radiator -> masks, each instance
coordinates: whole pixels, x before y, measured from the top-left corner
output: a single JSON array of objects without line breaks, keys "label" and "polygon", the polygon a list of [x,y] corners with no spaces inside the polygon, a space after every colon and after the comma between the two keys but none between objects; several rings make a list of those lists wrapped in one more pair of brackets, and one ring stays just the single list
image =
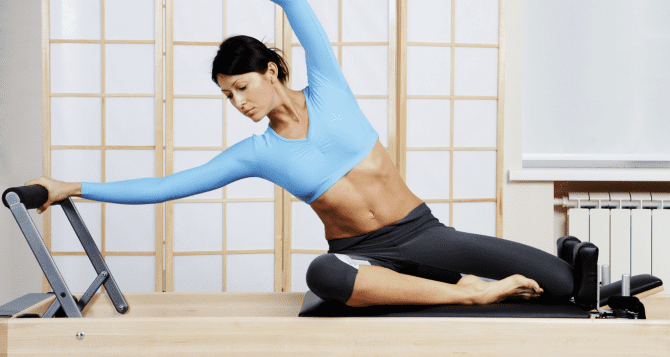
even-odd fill
[{"label": "radiator", "polygon": [[620,279],[622,275],[652,274],[664,281],[670,281],[670,264],[667,260],[670,256],[670,193],[644,193],[634,192],[612,193],[580,193],[569,193],[567,197],[555,198],[555,204],[573,208],[568,208],[568,235],[575,236],[583,242],[588,241],[599,247],[599,265],[610,264],[612,282]]}]

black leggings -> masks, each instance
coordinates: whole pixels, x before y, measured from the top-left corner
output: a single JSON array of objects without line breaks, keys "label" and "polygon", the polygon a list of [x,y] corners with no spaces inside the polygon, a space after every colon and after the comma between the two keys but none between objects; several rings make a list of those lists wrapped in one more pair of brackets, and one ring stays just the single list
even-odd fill
[{"label": "black leggings", "polygon": [[335,300],[346,303],[352,295],[355,280],[360,264],[386,267],[400,273],[455,284],[461,277],[461,273],[499,280],[518,273],[536,281],[544,290],[543,296],[568,300],[572,295],[574,284],[572,266],[554,255],[520,243],[494,237],[457,231],[452,227],[447,227],[434,217],[426,204],[422,203],[401,220],[364,235],[328,241],[329,251],[313,260],[306,273],[307,286],[323,300]]}]

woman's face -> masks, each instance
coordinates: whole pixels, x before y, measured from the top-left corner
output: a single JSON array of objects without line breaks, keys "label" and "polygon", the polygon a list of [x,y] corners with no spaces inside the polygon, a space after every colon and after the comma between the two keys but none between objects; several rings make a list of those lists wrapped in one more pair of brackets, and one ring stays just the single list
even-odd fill
[{"label": "woman's face", "polygon": [[251,72],[239,75],[235,75],[229,76],[221,74],[217,75],[217,81],[223,93],[238,110],[243,114],[249,117],[255,122],[262,120],[273,108],[273,101],[274,95],[273,86],[271,81],[270,68],[267,69],[266,74],[262,75],[256,72]]}]

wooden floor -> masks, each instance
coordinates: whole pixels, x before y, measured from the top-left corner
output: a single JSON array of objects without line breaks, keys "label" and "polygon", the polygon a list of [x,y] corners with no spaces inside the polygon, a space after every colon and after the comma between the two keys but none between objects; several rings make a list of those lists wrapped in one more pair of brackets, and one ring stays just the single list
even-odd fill
[{"label": "wooden floor", "polygon": [[[656,295],[644,298],[647,320],[466,318],[404,317],[372,318],[297,318],[305,293],[125,293],[130,309],[127,314],[121,315],[114,310],[107,296],[98,294],[85,310],[83,319],[0,319],[0,356],[291,356],[439,356],[452,354],[477,356],[670,356],[670,295]],[[23,311],[41,313],[46,310],[50,302],[46,301]],[[76,339],[77,332],[85,333],[83,339]]]}]

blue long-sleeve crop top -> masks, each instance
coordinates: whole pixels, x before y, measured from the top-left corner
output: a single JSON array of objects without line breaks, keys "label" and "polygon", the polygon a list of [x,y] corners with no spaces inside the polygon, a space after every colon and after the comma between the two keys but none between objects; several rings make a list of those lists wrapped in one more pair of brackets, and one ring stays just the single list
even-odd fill
[{"label": "blue long-sleeve crop top", "polygon": [[378,135],[362,112],[340,68],[324,29],[306,0],[271,0],[283,8],[295,33],[305,50],[308,80],[308,86],[303,89],[305,95],[309,121],[307,138],[294,140],[283,138],[269,126],[262,136],[254,135],[231,146],[204,165],[159,178],[144,178],[105,183],[82,182],[81,193],[82,198],[98,201],[126,204],[142,204],[159,203],[213,190],[247,177],[261,177],[284,188],[309,205],[367,156],[375,145]]}]

